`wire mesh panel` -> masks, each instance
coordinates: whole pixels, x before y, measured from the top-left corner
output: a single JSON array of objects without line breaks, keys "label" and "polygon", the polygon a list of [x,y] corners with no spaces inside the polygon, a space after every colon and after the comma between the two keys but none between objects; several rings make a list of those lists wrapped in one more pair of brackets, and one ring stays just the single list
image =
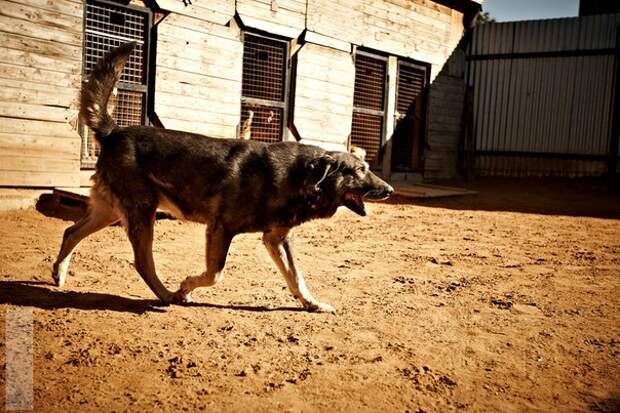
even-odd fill
[{"label": "wire mesh panel", "polygon": [[[284,129],[284,119],[286,96],[286,82],[288,55],[288,46],[286,42],[266,37],[249,34],[244,34],[243,68],[242,83],[241,123],[247,131],[246,137],[257,140],[268,142],[277,142],[282,140]],[[248,121],[250,110],[253,114],[252,119]]]},{"label": "wire mesh panel", "polygon": [[[85,69],[85,74],[89,74],[96,63],[111,49],[133,40],[127,40],[116,38],[109,38],[100,35],[86,32]],[[145,74],[143,57],[144,53],[143,49],[144,43],[138,43],[132,52],[124,68],[120,81],[130,83],[141,84],[145,83]]]},{"label": "wire mesh panel", "polygon": [[354,102],[351,137],[351,144],[365,149],[367,153],[366,159],[372,165],[378,165],[380,149],[382,144],[383,130],[385,115],[385,101],[386,85],[387,63],[384,59],[372,57],[365,54],[357,54],[355,66],[356,72],[354,92]]},{"label": "wire mesh panel", "polygon": [[282,134],[282,119],[283,109],[278,107],[272,107],[252,105],[243,102],[242,107],[241,123],[245,124],[248,120],[251,112],[252,114],[252,121],[250,129],[250,134],[249,138],[271,143],[280,141]]},{"label": "wire mesh panel", "polygon": [[85,73],[89,74],[96,62],[109,50],[130,41],[136,41],[137,45],[130,56],[120,81],[141,84],[145,83],[145,74],[143,58],[144,56],[143,47],[148,26],[147,13],[123,7],[89,1],[86,5],[86,25],[85,32],[86,36],[85,63]]},{"label": "wire mesh panel", "polygon": [[356,70],[354,96],[354,106],[356,107],[382,111],[384,110],[386,73],[386,61],[361,54],[357,54],[355,64]]},{"label": "wire mesh panel", "polygon": [[381,137],[383,134],[383,116],[380,116],[357,112],[353,111],[353,125],[351,133],[351,141],[354,146],[363,147],[366,151],[366,160],[372,165],[378,158],[381,145]]},{"label": "wire mesh panel", "polygon": [[144,14],[134,9],[130,9],[119,5],[117,6],[105,3],[100,3],[89,0],[86,5],[87,9],[86,20],[87,29],[93,32],[98,32],[109,37],[114,37],[123,38],[127,40],[132,40],[142,41],[144,38],[144,32],[146,28],[146,23],[144,19]]},{"label": "wire mesh panel", "polygon": [[246,34],[244,38],[243,71],[242,96],[247,97],[270,100],[284,101],[284,83],[286,63],[287,46],[284,42],[262,37]]},{"label": "wire mesh panel", "polygon": [[398,68],[397,89],[397,110],[400,116],[406,115],[414,105],[417,99],[421,97],[426,85],[426,68],[417,66],[409,65],[405,63],[401,63]]},{"label": "wire mesh panel", "polygon": [[144,114],[144,94],[140,92],[127,91],[123,90],[119,90],[115,100],[112,115],[118,125],[122,127],[137,125],[143,124]]},{"label": "wire mesh panel", "polygon": [[[143,125],[146,119],[145,112],[147,88],[147,48],[148,34],[150,27],[150,11],[90,0],[86,2],[85,13],[84,75],[85,80],[97,62],[111,49],[119,46],[130,41],[135,41],[137,44],[130,56],[117,86],[118,90],[116,97],[111,99],[113,107],[112,116],[119,126]],[[81,159],[82,167],[88,168],[93,166],[99,153],[99,148],[92,131],[85,127],[82,130],[82,150]]]},{"label": "wire mesh panel", "polygon": [[396,100],[395,127],[393,138],[392,155],[392,169],[397,170],[416,170],[421,169],[421,161],[426,119],[426,104],[424,92],[426,85],[426,67],[400,62],[398,66]]}]

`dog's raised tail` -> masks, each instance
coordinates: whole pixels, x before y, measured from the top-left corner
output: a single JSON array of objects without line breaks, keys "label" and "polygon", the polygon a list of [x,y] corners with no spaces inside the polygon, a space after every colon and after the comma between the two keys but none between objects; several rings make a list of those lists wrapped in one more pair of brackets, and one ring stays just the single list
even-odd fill
[{"label": "dog's raised tail", "polygon": [[95,137],[99,140],[109,135],[117,126],[112,117],[108,112],[108,101],[115,85],[121,77],[124,66],[137,42],[129,42],[109,51],[94,67],[91,72],[87,83],[82,86],[80,98],[80,115],[85,122],[95,133]]}]

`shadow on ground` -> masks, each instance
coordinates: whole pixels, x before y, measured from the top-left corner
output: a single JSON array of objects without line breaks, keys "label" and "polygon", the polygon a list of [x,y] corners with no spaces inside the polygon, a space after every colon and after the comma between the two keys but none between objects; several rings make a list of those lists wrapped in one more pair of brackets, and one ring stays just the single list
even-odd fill
[{"label": "shadow on ground", "polygon": [[437,184],[459,187],[477,191],[478,195],[471,195],[442,198],[417,199],[398,196],[393,196],[388,202],[394,204],[414,204],[427,207],[433,207],[457,210],[505,211],[525,213],[590,217],[613,219],[620,219],[620,182],[612,182],[601,179],[544,179],[522,178],[515,179],[501,178],[479,178],[472,181],[444,181]]},{"label": "shadow on ground", "polygon": [[[9,304],[17,306],[26,306],[49,310],[64,308],[70,308],[84,310],[103,310],[141,314],[148,312],[164,312],[166,305],[156,299],[135,299],[103,293],[67,291],[57,289],[49,284],[39,281],[0,281],[0,304]],[[193,302],[182,305],[188,307],[194,307],[241,311],[258,312],[288,311],[293,312],[306,311],[299,307],[271,307],[234,304],[220,304]]]},{"label": "shadow on ground", "polygon": [[0,304],[10,304],[18,306],[28,306],[48,310],[63,308],[71,308],[83,310],[103,310],[141,314],[150,311],[162,312],[161,303],[156,300],[133,299],[115,295],[100,293],[66,291],[58,290],[46,283],[33,281],[0,281]]}]

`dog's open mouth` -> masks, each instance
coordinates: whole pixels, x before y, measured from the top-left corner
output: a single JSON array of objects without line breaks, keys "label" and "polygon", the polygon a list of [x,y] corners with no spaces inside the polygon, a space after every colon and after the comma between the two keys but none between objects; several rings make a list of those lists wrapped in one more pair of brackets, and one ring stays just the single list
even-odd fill
[{"label": "dog's open mouth", "polygon": [[375,189],[371,189],[363,194],[353,191],[349,191],[345,193],[343,201],[344,206],[361,216],[366,216],[366,212],[364,202],[364,198],[366,198],[379,201],[387,199],[393,190]]},{"label": "dog's open mouth", "polygon": [[365,208],[363,200],[363,196],[355,192],[350,191],[345,193],[344,198],[344,205],[351,210],[361,216],[365,216],[366,214]]}]

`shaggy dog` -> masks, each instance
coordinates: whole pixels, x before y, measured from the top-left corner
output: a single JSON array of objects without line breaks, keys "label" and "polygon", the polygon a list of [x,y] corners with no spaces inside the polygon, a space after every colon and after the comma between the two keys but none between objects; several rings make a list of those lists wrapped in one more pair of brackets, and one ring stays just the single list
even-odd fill
[{"label": "shaggy dog", "polygon": [[[128,43],[110,51],[95,67],[81,92],[80,115],[93,131],[101,148],[86,216],[65,231],[59,255],[53,266],[53,277],[60,287],[65,282],[71,255],[78,243],[87,236],[120,220],[125,227],[134,252],[135,267],[148,286],[164,303],[180,303],[190,301],[190,292],[199,287],[211,286],[221,280],[228,250],[234,236],[241,233],[262,232],[264,244],[294,295],[306,310],[334,312],[334,307],[318,301],[308,291],[303,276],[294,263],[290,232],[292,228],[311,219],[332,217],[339,206],[345,206],[360,215],[365,216],[364,198],[379,200],[386,199],[394,189],[370,171],[367,163],[348,153],[327,151],[318,147],[291,142],[265,143],[249,140],[217,139],[191,133],[142,126],[121,128],[116,125],[107,108],[111,93],[135,44]],[[207,224],[206,270],[200,275],[187,277],[176,292],[169,291],[161,282],[156,274],[152,253],[154,220],[157,208],[169,210],[179,218]]]}]

